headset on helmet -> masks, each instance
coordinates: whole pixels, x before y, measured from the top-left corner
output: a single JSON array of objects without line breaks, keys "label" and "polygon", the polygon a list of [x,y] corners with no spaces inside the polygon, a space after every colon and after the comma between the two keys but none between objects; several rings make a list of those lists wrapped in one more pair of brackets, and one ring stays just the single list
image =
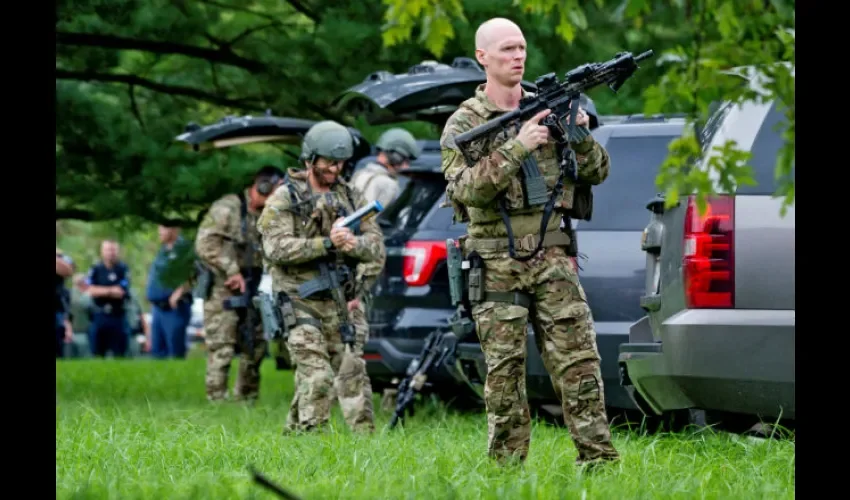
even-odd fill
[{"label": "headset on helmet", "polygon": [[272,165],[268,165],[259,170],[255,177],[255,183],[257,192],[263,196],[268,196],[272,194],[283,178],[283,172],[278,168]]},{"label": "headset on helmet", "polygon": [[415,160],[422,153],[412,134],[406,130],[399,128],[393,128],[383,133],[378,140],[376,144],[376,148],[385,154],[389,163],[393,166],[397,166],[408,160]]}]

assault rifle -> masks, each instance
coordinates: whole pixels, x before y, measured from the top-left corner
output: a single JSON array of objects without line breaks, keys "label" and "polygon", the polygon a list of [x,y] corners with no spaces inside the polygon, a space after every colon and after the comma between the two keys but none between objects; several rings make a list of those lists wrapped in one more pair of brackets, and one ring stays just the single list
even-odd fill
[{"label": "assault rifle", "polygon": [[[582,93],[604,84],[616,93],[625,82],[639,68],[638,62],[653,56],[653,51],[649,50],[636,56],[629,52],[618,52],[613,59],[605,62],[584,64],[566,73],[563,83],[559,81],[555,73],[546,74],[536,79],[537,93],[521,98],[518,108],[503,114],[478,126],[457,135],[453,139],[455,145],[460,151],[467,165],[472,166],[481,158],[470,155],[470,146],[477,143],[484,143],[486,147],[476,147],[476,151],[487,152],[490,148],[486,146],[500,133],[506,134],[511,126],[518,132],[522,124],[548,108],[552,112],[541,120],[540,124],[547,127],[558,152],[560,174],[547,200],[547,185],[534,156],[529,155],[521,164],[522,183],[525,206],[531,207],[544,205],[537,247],[530,254],[519,257],[514,251],[514,238],[504,194],[500,195],[497,201],[508,235],[508,251],[511,257],[520,261],[529,261],[543,248],[545,234],[556,202],[562,191],[564,177],[569,177],[575,187],[572,207],[563,214],[564,227],[571,228],[570,217],[589,221],[592,213],[592,192],[589,185],[579,182],[575,153],[570,147],[570,142],[579,143],[591,133],[587,127],[577,127],[575,123]],[[569,131],[564,127],[569,116]],[[573,245],[574,232],[570,240]]]},{"label": "assault rifle", "polygon": [[254,305],[253,298],[257,295],[259,286],[262,276],[263,268],[244,268],[241,270],[245,283],[245,293],[229,297],[223,300],[223,306],[224,310],[232,310],[236,312],[238,317],[238,329],[243,339],[246,350],[252,357],[254,350],[254,338],[257,321],[257,311]]},{"label": "assault rifle", "polygon": [[[472,159],[468,149],[471,144],[494,136],[512,126],[519,128],[523,123],[547,108],[553,112],[543,119],[541,124],[548,127],[556,142],[566,142],[568,137],[576,138],[578,131],[575,123],[581,94],[605,83],[615,94],[639,67],[638,62],[653,56],[653,51],[649,50],[636,56],[629,52],[618,52],[613,59],[605,62],[584,64],[566,73],[563,82],[559,82],[554,72],[539,77],[534,81],[537,88],[536,94],[522,98],[517,109],[511,111],[456,136],[454,141],[469,165],[473,165],[477,159]],[[570,117],[569,134],[563,129],[566,116]]]},{"label": "assault rifle", "polygon": [[440,367],[445,363],[453,363],[458,337],[451,331],[435,330],[426,337],[423,348],[419,356],[412,361],[408,367],[405,378],[399,383],[396,407],[389,424],[390,429],[394,428],[406,413],[413,417],[414,411],[413,406],[415,394],[430,385],[427,381],[429,372]]}]

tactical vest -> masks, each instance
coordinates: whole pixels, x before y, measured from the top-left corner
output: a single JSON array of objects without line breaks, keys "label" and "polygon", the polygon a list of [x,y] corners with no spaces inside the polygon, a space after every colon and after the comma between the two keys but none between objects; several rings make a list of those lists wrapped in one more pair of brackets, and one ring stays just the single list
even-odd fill
[{"label": "tactical vest", "polygon": [[[526,159],[534,158],[545,183],[545,193],[538,192],[529,194],[520,175],[514,177],[504,195],[505,206],[510,216],[530,214],[540,211],[557,180],[559,174],[557,150],[553,144],[547,144],[531,153]],[[465,206],[452,200],[453,189],[451,183],[447,187],[447,198],[443,205],[453,206],[455,222],[460,222],[477,224],[494,222],[502,219],[497,207],[482,209]],[[508,141],[516,137],[518,130],[508,130],[491,138],[483,139],[469,147],[473,161],[485,157]],[[472,112],[480,118],[482,123],[499,115],[488,110],[478,98],[473,97],[463,102],[459,107]],[[573,182],[565,181],[560,197],[556,201],[556,207],[567,209],[572,206],[573,190]],[[529,168],[527,163],[521,169]],[[533,95],[525,91],[523,95]]]},{"label": "tactical vest", "polygon": [[[331,225],[337,217],[342,217],[346,216],[356,208],[351,188],[348,184],[340,183],[349,206],[347,207],[335,202],[333,193],[323,193],[311,196],[296,187],[288,176],[283,185],[288,191],[291,203],[288,210],[300,217],[305,227],[310,219],[322,218],[315,226],[319,234],[310,234],[305,237],[327,236],[330,232]],[[325,204],[332,204],[337,216],[332,218],[327,211],[330,207]]]}]

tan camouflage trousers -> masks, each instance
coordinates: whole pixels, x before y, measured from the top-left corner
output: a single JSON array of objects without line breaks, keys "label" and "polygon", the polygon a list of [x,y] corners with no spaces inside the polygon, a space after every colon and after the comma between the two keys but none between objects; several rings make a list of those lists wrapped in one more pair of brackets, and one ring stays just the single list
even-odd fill
[{"label": "tan camouflage trousers", "polygon": [[[324,427],[329,421],[331,406],[334,400],[338,400],[347,425],[356,432],[374,432],[374,418],[371,383],[366,371],[366,363],[363,357],[363,347],[368,337],[368,326],[362,305],[348,314],[355,329],[356,341],[351,355],[347,355],[339,331],[339,321],[334,301],[304,301],[293,297],[293,302],[298,303],[295,312],[298,319],[313,319],[321,322],[322,329],[310,324],[300,324],[290,330],[287,343],[291,358],[295,366],[295,393],[285,425],[286,431],[307,431]],[[344,357],[348,357],[347,363],[354,363],[342,370]]]},{"label": "tan camouflage trousers", "polygon": [[605,407],[599,355],[592,318],[586,297],[571,262],[560,247],[541,250],[537,257],[525,263],[501,256],[485,260],[485,290],[498,292],[524,291],[536,298],[530,312],[524,307],[503,302],[481,302],[472,311],[488,370],[484,392],[488,423],[488,454],[500,462],[525,461],[529,450],[531,425],[526,388],[526,356],[527,324],[530,315],[535,331],[536,343],[562,405],[565,422],[578,452],[577,463],[618,458],[618,453],[613,446]]},{"label": "tan camouflage trousers", "polygon": [[238,317],[235,311],[223,309],[222,301],[233,294],[224,287],[214,286],[209,298],[204,301],[204,325],[206,349],[208,353],[205,381],[207,398],[212,402],[226,399],[228,392],[228,382],[230,369],[237,343],[239,344],[241,353],[234,390],[234,397],[238,400],[256,400],[259,394],[260,375],[259,370],[265,351],[266,342],[263,335],[262,325],[258,318],[253,341],[253,352],[248,352],[248,348],[238,330]]}]

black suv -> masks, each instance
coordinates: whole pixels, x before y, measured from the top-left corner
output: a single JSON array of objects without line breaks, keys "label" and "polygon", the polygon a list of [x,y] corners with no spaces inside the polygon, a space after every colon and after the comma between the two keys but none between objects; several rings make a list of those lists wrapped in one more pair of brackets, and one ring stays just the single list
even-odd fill
[{"label": "black suv", "polygon": [[[610,178],[594,190],[594,220],[578,224],[580,251],[590,257],[580,262],[582,281],[591,304],[599,340],[608,405],[617,408],[636,409],[619,383],[617,367],[618,344],[628,341],[629,326],[644,315],[638,303],[644,284],[645,257],[639,243],[645,223],[644,205],[656,192],[654,181],[658,168],[666,156],[668,142],[682,133],[684,120],[676,117],[599,117],[601,126],[592,133],[611,153],[613,168]],[[400,378],[421,349],[424,337],[436,328],[445,328],[453,309],[450,305],[445,240],[466,234],[466,224],[452,224],[452,209],[444,206],[446,182],[441,171],[438,141],[424,141],[424,151],[414,167],[404,173],[408,181],[398,199],[379,216],[386,238],[387,264],[373,291],[374,295],[370,316],[371,337],[365,350],[369,373],[375,391],[392,385],[392,378]],[[473,60],[459,58],[450,66],[429,63],[413,67],[407,74],[376,73],[340,96],[337,103],[364,114],[372,123],[423,119],[441,127],[460,103],[474,94],[475,87],[485,81],[485,75]],[[457,398],[459,386],[480,397],[486,369],[480,347],[474,337],[459,345],[458,364],[434,376],[438,391]],[[528,376],[529,400],[539,404],[558,402],[533,340],[529,337]],[[532,91],[535,86],[524,81],[524,87]]]}]

